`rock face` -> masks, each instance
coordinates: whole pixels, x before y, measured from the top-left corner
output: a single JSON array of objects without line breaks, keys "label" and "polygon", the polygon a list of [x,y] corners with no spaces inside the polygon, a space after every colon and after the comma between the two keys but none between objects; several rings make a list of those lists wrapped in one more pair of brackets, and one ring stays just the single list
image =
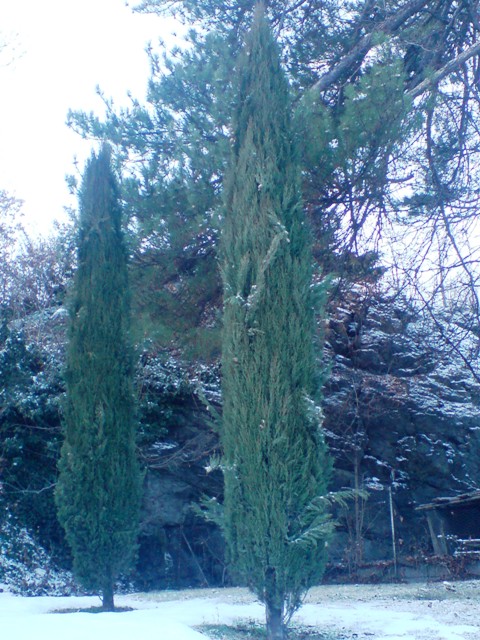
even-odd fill
[{"label": "rock face", "polygon": [[220,404],[218,368],[197,367],[188,369],[182,367],[173,358],[165,362],[163,358],[147,355],[142,362],[143,410],[141,425],[141,448],[146,468],[138,566],[135,578],[138,587],[142,589],[202,586],[221,583],[225,569],[223,543],[220,530],[196,512],[203,497],[220,496],[222,489],[222,477],[219,471],[210,471],[211,458],[218,454],[218,437],[213,419],[208,410],[209,403]]},{"label": "rock face", "polygon": [[[324,429],[336,464],[332,489],[354,487],[368,492],[367,500],[362,494],[337,513],[338,527],[330,552],[331,563],[343,566],[353,577],[362,563],[393,560],[393,538],[399,560],[432,551],[426,517],[414,507],[440,496],[448,496],[480,488],[480,386],[455,349],[440,342],[430,323],[409,309],[403,300],[398,300],[358,287],[332,310],[326,329],[325,359],[331,370],[324,389]],[[165,361],[164,354],[147,352],[142,356],[138,372],[140,434],[139,445],[146,472],[138,567],[134,579],[138,589],[213,585],[228,580],[220,528],[200,517],[191,505],[198,505],[203,496],[222,498],[222,474],[212,469],[212,458],[218,457],[218,436],[213,415],[221,406],[218,366],[183,365],[175,358]],[[11,449],[2,448],[3,476],[7,471],[20,482],[26,473],[14,475],[20,451],[49,451],[51,462],[47,473],[44,462],[35,477],[23,479],[29,487],[35,479],[48,506],[25,504],[23,510],[35,521],[25,523],[34,531],[41,529],[44,543],[59,535],[53,512],[53,490],[43,491],[42,487],[53,487],[56,461],[61,440],[59,406],[63,390],[59,378],[63,353],[64,319],[57,328],[58,312],[41,321],[41,330],[30,334],[38,352],[21,380],[9,384],[10,395],[4,399],[0,427]],[[474,365],[478,357],[479,328],[467,329],[464,317],[444,328],[443,335],[454,344],[461,332],[463,356]],[[23,456],[25,471],[36,474],[35,459]],[[0,354],[15,356],[7,340]],[[12,498],[18,516],[22,515],[15,493]],[[36,430],[37,425],[53,427],[53,437],[48,429]]]},{"label": "rock face", "polygon": [[[453,332],[458,324],[451,325],[452,345],[441,344],[431,323],[408,311],[403,301],[395,301],[358,288],[334,312],[327,326],[327,351],[332,363],[332,371],[325,388],[324,412],[327,436],[336,461],[335,485],[357,486],[368,491],[368,500],[358,499],[347,514],[340,514],[339,534],[332,550],[332,560],[347,563],[353,568],[362,561],[393,559],[393,536],[396,553],[401,557],[420,554],[430,548],[430,537],[425,516],[415,512],[415,507],[439,496],[456,494],[477,488],[480,480],[480,414],[479,410],[480,386],[454,347]],[[478,349],[478,340],[473,333],[464,332],[462,348]]]},{"label": "rock face", "polygon": [[[332,488],[354,487],[367,492],[368,497],[352,500],[348,509],[339,512],[337,534],[331,546],[331,563],[346,567],[353,576],[359,565],[373,561],[392,561],[394,540],[398,559],[432,552],[426,518],[414,508],[440,495],[451,495],[477,488],[480,475],[480,416],[479,411],[480,387],[457,354],[439,342],[431,324],[406,309],[406,304],[358,287],[332,313],[326,329],[326,358],[331,369],[324,391],[325,432],[336,464]],[[150,452],[145,497],[145,549],[151,549],[152,531],[163,530],[163,553],[155,553],[155,558],[164,558],[153,572],[168,584],[214,584],[224,577],[222,538],[217,529],[197,518],[189,506],[204,494],[221,497],[222,480],[219,473],[208,474],[209,456],[216,451],[217,437],[195,390],[201,386],[211,402],[220,405],[217,369],[190,374],[189,382],[173,404],[166,435]],[[475,336],[470,334],[471,346],[475,346]]]}]

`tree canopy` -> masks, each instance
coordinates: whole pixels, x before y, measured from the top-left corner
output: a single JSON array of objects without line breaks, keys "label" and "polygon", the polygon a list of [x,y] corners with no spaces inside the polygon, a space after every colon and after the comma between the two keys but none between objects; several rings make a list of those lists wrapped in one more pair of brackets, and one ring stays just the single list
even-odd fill
[{"label": "tree canopy", "polygon": [[226,178],[224,217],[222,228],[222,268],[224,287],[223,394],[222,441],[224,450],[225,508],[225,532],[234,565],[266,607],[268,640],[278,640],[284,637],[284,624],[298,607],[303,593],[322,576],[328,527],[324,500],[330,468],[320,430],[320,414],[311,395],[315,387],[314,330],[310,236],[302,208],[298,161],[293,142],[288,88],[263,7],[259,4],[238,69],[239,89],[235,114],[232,159]]},{"label": "tree canopy", "polygon": [[115,582],[121,573],[130,567],[135,554],[138,525],[141,481],[136,454],[133,387],[133,366],[129,330],[129,299],[127,259],[121,226],[121,210],[116,180],[110,164],[110,150],[104,145],[97,156],[93,154],[86,167],[81,190],[78,244],[78,263],[70,305],[70,329],[66,372],[65,439],[59,464],[60,474],[56,492],[59,518],[73,552],[75,573],[86,587],[101,592],[104,609],[113,610]]}]

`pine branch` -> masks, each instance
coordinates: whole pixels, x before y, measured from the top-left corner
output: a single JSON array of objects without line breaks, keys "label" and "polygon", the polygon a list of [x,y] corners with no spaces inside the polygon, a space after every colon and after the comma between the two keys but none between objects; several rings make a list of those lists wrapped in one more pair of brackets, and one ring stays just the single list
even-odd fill
[{"label": "pine branch", "polygon": [[332,69],[322,76],[312,87],[310,91],[319,94],[327,90],[337,81],[352,74],[355,69],[363,61],[370,50],[374,47],[377,40],[377,36],[382,35],[394,34],[410,18],[423,9],[429,0],[412,0],[392,15],[379,24],[374,30],[362,37],[356,45],[352,48],[350,52],[343,56],[339,63]]},{"label": "pine branch", "polygon": [[431,76],[425,79],[415,87],[406,93],[412,98],[416,98],[426,91],[434,87],[442,80],[450,74],[457,70],[471,58],[480,53],[480,42],[477,42],[464,51],[437,71]]}]

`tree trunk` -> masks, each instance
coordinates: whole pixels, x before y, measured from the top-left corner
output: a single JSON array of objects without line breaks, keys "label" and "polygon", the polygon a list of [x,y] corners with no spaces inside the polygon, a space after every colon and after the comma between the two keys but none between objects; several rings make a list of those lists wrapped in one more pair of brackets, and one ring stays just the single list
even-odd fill
[{"label": "tree trunk", "polygon": [[108,612],[112,612],[115,610],[114,601],[114,589],[113,582],[111,582],[105,586],[102,592],[102,609]]},{"label": "tree trunk", "polygon": [[283,612],[282,608],[266,603],[266,622],[267,640],[285,640],[285,631],[283,621]]}]

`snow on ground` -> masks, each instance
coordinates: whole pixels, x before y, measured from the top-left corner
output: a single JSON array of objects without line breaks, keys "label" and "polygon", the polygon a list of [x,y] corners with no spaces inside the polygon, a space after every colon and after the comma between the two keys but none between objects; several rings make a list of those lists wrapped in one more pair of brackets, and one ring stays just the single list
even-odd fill
[{"label": "snow on ground", "polygon": [[[129,640],[133,638],[155,638],[159,640],[205,640],[209,636],[192,628],[200,625],[230,623],[242,620],[263,620],[263,609],[245,590],[237,589],[164,592],[152,594],[136,594],[117,597],[117,606],[131,606],[134,611],[95,614],[68,610],[99,606],[99,599],[92,597],[22,597],[0,592],[0,635],[3,640]],[[295,619],[299,623],[315,626],[319,631],[338,632],[338,637],[377,640],[480,640],[480,582],[447,585],[425,585],[327,586],[314,589]]]}]

